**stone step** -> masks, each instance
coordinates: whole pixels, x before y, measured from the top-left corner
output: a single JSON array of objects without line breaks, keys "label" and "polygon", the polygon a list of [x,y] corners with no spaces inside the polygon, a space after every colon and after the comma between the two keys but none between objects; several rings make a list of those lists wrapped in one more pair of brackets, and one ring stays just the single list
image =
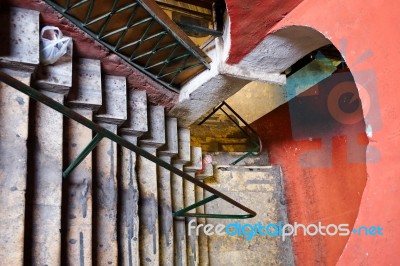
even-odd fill
[{"label": "stone step", "polygon": [[[118,240],[119,246],[119,260],[122,265],[139,265],[139,225],[138,208],[139,192],[137,180],[136,165],[137,158],[136,153],[125,148],[121,147],[118,157],[118,167],[119,171],[118,180],[118,191],[120,203],[118,218],[118,226],[119,236]],[[126,140],[135,145],[137,144],[137,137],[135,136],[122,133],[122,137]]]},{"label": "stone step", "polygon": [[[108,139],[102,139],[93,152],[93,169],[94,173],[93,184],[94,221],[93,228],[94,263],[98,265],[118,265],[117,219],[117,204],[118,200],[117,173],[118,170],[117,163],[118,156],[116,143]],[[116,134],[118,125],[122,124],[127,118],[127,104],[126,81],[124,77],[108,76],[104,76],[103,83],[103,87],[104,99],[103,104],[95,118],[99,125]]]},{"label": "stone step", "polygon": [[68,96],[68,103],[70,107],[89,109],[96,111],[99,109],[102,104],[102,80],[100,60],[86,59],[81,58],[75,62],[73,72],[74,72],[73,87]]},{"label": "stone step", "polygon": [[[246,154],[245,152],[217,152],[213,153],[208,153],[208,155],[210,155],[212,159],[212,163],[214,166],[219,165],[228,165],[237,160]],[[262,152],[254,156],[250,155],[239,162],[237,165],[256,166],[270,166],[268,154],[266,152]]]},{"label": "stone step", "polygon": [[[174,235],[174,265],[189,265],[187,262],[186,234],[186,228],[185,219],[179,218],[174,219],[173,225]],[[183,189],[183,179],[179,176],[173,173],[172,172],[171,179],[171,185],[172,207],[172,212],[175,212],[184,208]],[[176,165],[173,161],[173,166],[180,170],[183,170],[183,164],[179,162]]]},{"label": "stone step", "polygon": [[[185,219],[178,218],[174,220],[174,265],[189,265],[189,261],[187,259],[186,229]],[[174,167],[183,170],[183,165],[189,163],[191,159],[190,136],[190,130],[185,128],[178,128],[178,154],[174,157],[172,162]],[[172,172],[171,180],[172,202],[172,211],[175,212],[184,208],[183,185],[183,178],[173,173]]]},{"label": "stone step", "polygon": [[[98,143],[92,155],[93,161],[93,245],[94,249],[93,260],[94,264],[99,265],[118,265],[118,259],[117,224],[117,201],[118,197],[117,178],[117,145],[112,141],[105,138]],[[114,133],[117,133],[117,125],[100,122],[99,125]]]},{"label": "stone step", "polygon": [[196,139],[202,140],[207,138],[208,137],[223,139],[226,138],[247,138],[247,137],[240,128],[239,128],[235,126],[227,126],[222,124],[218,124],[220,125],[214,127],[198,126],[189,128],[195,133],[192,136],[192,140],[198,140]]},{"label": "stone step", "polygon": [[[92,175],[92,153],[90,153],[71,173],[66,179],[66,195],[67,199],[63,208],[65,208],[67,213],[66,226],[66,233],[67,245],[65,261],[70,265],[75,265],[83,262],[92,264]],[[66,137],[65,141],[66,145],[66,165],[70,165],[90,142],[93,137],[92,131],[84,126],[67,118],[66,127]],[[93,114],[91,110],[83,109],[73,109],[87,119],[92,120]]]},{"label": "stone step", "polygon": [[222,138],[218,137],[209,136],[204,139],[204,143],[216,142],[220,145],[227,145],[232,144],[230,145],[239,144],[246,144],[250,142],[250,141],[248,138],[240,137],[239,138],[233,137]]},{"label": "stone step", "polygon": [[[187,234],[186,238],[187,258],[189,265],[198,265],[199,261],[199,247],[198,238],[196,235],[197,218],[189,217],[186,220],[186,230]],[[199,147],[195,147],[191,146],[191,160],[189,164],[184,167],[184,171],[193,177],[195,177],[195,172],[202,169],[202,149]],[[184,207],[188,207],[196,202],[195,189],[195,185],[187,180],[183,180],[183,189],[184,203]],[[193,223],[194,227],[189,228],[189,223]]]},{"label": "stone step", "polygon": [[[38,265],[53,265],[58,263],[61,259],[61,230],[60,232],[62,217],[61,210],[62,206],[63,156],[63,124],[64,118],[60,113],[42,104],[33,101],[30,116],[34,130],[30,134],[36,136],[31,141],[31,151],[32,165],[30,177],[32,192],[31,205],[32,213],[26,213],[32,218],[32,229],[31,233],[32,245],[32,257],[31,261]],[[42,91],[43,94],[62,104],[64,103],[64,94]]]},{"label": "stone step", "polygon": [[[171,182],[171,173],[163,167],[158,166],[158,188],[159,210],[160,241],[159,243],[160,255],[160,265],[174,265],[174,246],[173,223],[172,209]],[[166,144],[157,152],[158,156],[166,162],[171,164],[171,158],[178,153],[178,134],[177,119],[169,116],[166,120]]]},{"label": "stone step", "polygon": [[191,141],[193,145],[200,146],[202,147],[203,151],[208,152],[241,152],[248,151],[254,148],[256,146],[247,138],[242,137],[238,138],[222,137],[215,136],[210,133],[210,135],[206,137],[202,138],[192,138]]},{"label": "stone step", "polygon": [[216,165],[215,168],[215,173],[216,177],[215,181],[219,184],[215,185],[226,191],[237,191],[242,190],[256,192],[262,192],[273,191],[271,185],[281,181],[275,179],[280,178],[281,174],[281,170],[279,166],[243,166],[221,165]]},{"label": "stone step", "polygon": [[[217,264],[219,257],[215,252],[221,243],[214,239],[209,242],[212,249],[208,249],[208,237],[201,233],[198,239],[193,231],[188,237],[188,223],[193,220],[197,223],[207,223],[205,218],[173,219],[172,213],[203,199],[205,195],[202,189],[146,159],[124,148],[118,149],[116,144],[104,138],[78,167],[63,182],[62,175],[63,166],[68,166],[94,137],[92,131],[68,118],[64,120],[60,114],[40,104],[31,105],[31,133],[34,138],[27,148],[28,124],[28,98],[15,92],[11,93],[1,85],[0,96],[0,110],[21,123],[8,125],[9,117],[0,115],[0,149],[0,169],[7,174],[1,175],[1,213],[6,215],[0,217],[0,255],[6,265],[22,264],[25,256],[25,264],[58,265],[60,261],[73,265],[80,264],[115,265],[206,265]],[[99,60],[77,59],[73,67],[71,42],[68,53],[53,65],[39,67],[35,77],[35,87],[62,104],[66,95],[68,107],[115,133],[119,132],[124,139],[140,147],[193,176],[198,171],[204,168],[206,176],[213,176],[213,164],[202,165],[202,147],[191,147],[189,129],[179,128],[177,118],[165,117],[164,107],[148,105],[146,93],[142,91],[127,90],[124,77],[102,76]],[[272,168],[254,167],[233,167],[229,165],[217,165],[216,171],[217,178],[204,181],[229,193],[236,193],[237,189],[241,197],[245,197],[242,190],[266,197],[276,180],[263,176]],[[29,206],[25,207],[25,195],[28,159],[33,169],[29,177],[32,187],[28,189]],[[224,213],[223,205],[212,206],[206,211]],[[33,69],[36,63],[21,60],[17,62]],[[205,206],[196,207],[196,213],[205,213]],[[214,161],[220,164],[227,158],[220,156]],[[24,228],[25,215],[29,215],[28,221],[29,228]],[[10,58],[1,57],[0,63],[6,64]],[[29,74],[21,78],[29,84]],[[220,143],[236,144],[235,139]],[[232,180],[237,185],[230,185],[228,180]]]},{"label": "stone step", "polygon": [[203,151],[211,153],[221,152],[234,153],[245,152],[250,150],[254,147],[244,144],[227,144],[213,143],[211,144],[205,144],[201,145],[203,150]]},{"label": "stone step", "polygon": [[196,174],[196,178],[202,180],[203,180],[207,178],[214,176],[213,167],[212,163],[205,163],[203,167],[203,171],[199,173]]},{"label": "stone step", "polygon": [[[67,218],[65,223],[66,227],[66,231],[65,235],[67,244],[64,261],[71,265],[82,264],[80,263],[93,264],[93,250],[92,246],[93,240],[93,208],[92,197],[93,153],[90,153],[70,174],[66,179],[65,186],[66,195],[65,206],[66,214]],[[68,105],[75,111],[90,120],[93,120],[93,112],[96,112],[102,104],[102,86],[100,60],[84,59],[78,59],[74,66],[74,75],[73,86],[68,96]],[[65,152],[66,165],[70,165],[90,142],[93,138],[93,132],[86,127],[68,118],[66,124],[65,140],[66,146]]]},{"label": "stone step", "polygon": [[124,123],[127,119],[127,90],[126,79],[125,77],[113,76],[105,75],[103,79],[103,103],[96,116],[96,121],[102,122],[110,124],[120,125]]},{"label": "stone step", "polygon": [[121,133],[138,137],[147,132],[148,130],[148,126],[147,103],[147,95],[145,91],[133,90],[128,90],[128,96],[127,103],[128,107],[127,120],[122,126],[120,130]]},{"label": "stone step", "polygon": [[[286,208],[285,204],[281,170],[279,166],[240,166],[218,165],[215,172],[214,179],[206,179],[205,182],[209,185],[258,213],[255,218],[237,221],[241,224],[256,224],[260,221],[264,226],[270,223],[277,224],[281,221],[287,224]],[[221,236],[213,235],[208,237],[209,249],[209,260],[210,265],[218,265],[222,261],[228,265],[242,265],[251,263],[251,265],[291,265],[289,251],[291,248],[291,242],[287,238],[284,242],[280,237],[270,237],[256,236],[251,240],[246,240],[246,236],[237,236],[232,237],[227,235]],[[226,202],[217,200],[205,205],[205,209],[206,213],[242,214],[241,210]],[[231,220],[211,219],[207,219],[207,223],[215,226],[220,223],[226,225],[235,222]],[[210,196],[210,193],[206,192],[205,197]],[[265,250],[268,250],[268,256],[265,256]]]},{"label": "stone step", "polygon": [[2,7],[0,18],[1,24],[0,33],[0,37],[2,41],[0,45],[0,65],[26,71],[33,72],[37,65],[39,64],[40,52],[39,12],[32,10],[17,8],[3,9]]},{"label": "stone step", "polygon": [[67,95],[69,91],[72,86],[73,72],[73,42],[70,42],[68,46],[66,54],[61,57],[58,61],[51,65],[45,65],[47,66],[40,65],[36,74],[35,80],[34,84],[35,88]]},{"label": "stone step", "polygon": [[202,169],[203,168],[202,161],[202,148],[200,147],[193,147],[192,145],[191,150],[191,159],[190,164],[189,164],[184,167],[184,171],[187,172],[191,172],[189,173],[195,172]]},{"label": "stone step", "polygon": [[179,128],[178,131],[178,143],[179,147],[178,154],[174,159],[174,163],[177,164],[187,164],[191,159],[191,151],[190,146],[191,148],[190,139],[190,130],[185,128]]},{"label": "stone step", "polygon": [[[159,265],[159,242],[158,209],[157,166],[152,162],[139,155],[137,165],[137,173],[139,193],[139,258],[142,265]],[[147,151],[153,155],[156,155],[156,149],[147,149]]]},{"label": "stone step", "polygon": [[149,126],[148,130],[139,140],[139,144],[144,147],[159,148],[165,144],[165,119],[164,108],[161,106],[157,106],[149,105],[148,108],[148,116]]},{"label": "stone step", "polygon": [[[211,264],[209,264],[208,249],[208,236],[202,231],[200,231],[198,237],[198,261],[200,266],[207,266]],[[195,186],[195,201],[198,202],[204,199],[204,191],[201,187],[197,186]],[[200,214],[204,214],[205,213],[205,209],[204,205],[203,205],[196,208],[196,213]],[[197,218],[197,224],[201,224],[205,225],[206,223],[206,218]]]},{"label": "stone step", "polygon": [[[159,247],[160,265],[174,265],[174,246],[173,223],[172,211],[171,192],[171,173],[163,167],[158,166],[158,205],[159,233]],[[171,163],[171,156],[161,156],[159,157],[167,163]]]},{"label": "stone step", "polygon": [[[24,261],[24,240],[25,200],[27,185],[27,162],[28,115],[30,102],[29,97],[6,85],[0,82],[0,168],[0,237],[0,254],[1,264],[6,265],[23,265]],[[0,70],[16,78],[29,86],[31,77],[30,73],[25,73],[3,69]]]},{"label": "stone step", "polygon": [[[187,259],[188,265],[198,265],[198,255],[199,253],[198,238],[196,235],[197,219],[193,217],[186,217],[185,221],[186,229],[186,239]],[[184,208],[188,207],[196,202],[195,197],[195,186],[193,183],[183,179],[183,188]],[[194,177],[196,172],[191,171],[187,173],[193,177]],[[194,226],[190,230],[189,226],[190,222]]]},{"label": "stone step", "polygon": [[[119,261],[124,265],[139,265],[140,260],[139,255],[139,189],[137,171],[136,172],[137,158],[136,153],[125,148],[121,147],[119,155],[118,165],[119,173],[118,179],[119,185],[119,198],[121,202],[118,227],[119,233],[119,252],[120,256]],[[132,144],[137,145],[138,137],[147,132],[148,128],[147,107],[147,97],[146,92],[135,90],[128,90],[127,95],[127,119],[119,131],[121,136]]]},{"label": "stone step", "polygon": [[178,132],[177,119],[172,117],[168,117],[166,118],[165,129],[165,134],[166,142],[164,146],[158,149],[158,155],[165,156],[175,156],[179,153],[178,136]]}]

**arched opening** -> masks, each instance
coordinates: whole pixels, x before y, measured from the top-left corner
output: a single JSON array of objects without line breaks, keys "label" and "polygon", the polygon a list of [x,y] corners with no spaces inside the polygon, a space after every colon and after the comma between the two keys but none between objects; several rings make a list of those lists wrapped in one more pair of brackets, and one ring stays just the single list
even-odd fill
[{"label": "arched opening", "polygon": [[[245,70],[269,73],[280,73],[287,76],[287,86],[257,82],[250,82],[241,90],[226,100],[233,109],[249,122],[262,139],[264,151],[268,153],[269,163],[282,167],[289,222],[307,225],[321,223],[321,226],[346,224],[349,230],[346,235],[326,235],[303,236],[301,230],[293,239],[293,250],[297,264],[302,265],[314,264],[335,265],[342,254],[358,215],[361,200],[367,180],[367,156],[369,139],[370,113],[373,97],[372,92],[355,82],[352,72],[345,62],[346,55],[336,47],[321,33],[309,27],[290,26],[269,34],[252,52],[242,59],[237,66]],[[258,212],[271,218],[277,211],[264,204],[262,210]],[[361,80],[362,73],[357,72],[357,83]],[[207,128],[206,136],[213,136]],[[220,126],[221,130],[227,131],[226,127]],[[200,131],[193,130],[194,136]],[[254,198],[250,204],[258,201]],[[260,214],[259,219],[264,219]]]},{"label": "arched opening", "polygon": [[[363,89],[355,82],[352,74],[345,62],[339,62],[345,55],[341,54],[322,34],[306,27],[295,26],[283,29],[273,34],[273,40],[266,38],[244,61],[248,64],[264,64],[264,67],[275,66],[275,70],[286,71],[288,83],[282,93],[286,95],[286,102],[255,121],[251,124],[262,138],[264,148],[268,153],[272,164],[278,164],[282,166],[285,183],[285,193],[287,202],[289,222],[293,223],[330,225],[349,224],[349,229],[352,229],[357,217],[362,196],[367,179],[366,158],[368,139],[363,111],[372,103],[366,103]],[[335,265],[343,251],[349,236],[329,235],[304,236],[300,235],[293,237],[293,249],[297,264],[302,265],[314,264]],[[262,47],[269,44],[278,47],[278,58],[273,58],[269,52],[262,54]],[[336,65],[332,71],[326,65]],[[286,56],[282,57],[284,49],[288,50]],[[258,62],[251,62],[252,58],[258,58]],[[274,63],[275,59],[280,60],[280,65]]]}]

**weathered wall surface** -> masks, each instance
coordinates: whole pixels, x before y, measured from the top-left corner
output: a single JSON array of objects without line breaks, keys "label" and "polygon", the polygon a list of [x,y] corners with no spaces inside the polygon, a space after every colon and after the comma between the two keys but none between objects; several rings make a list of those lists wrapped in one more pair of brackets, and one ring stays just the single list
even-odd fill
[{"label": "weathered wall surface", "polygon": [[231,22],[231,49],[229,53],[228,64],[236,64],[260,42],[267,34],[270,29],[298,5],[304,0],[273,1],[253,0],[250,5],[248,1],[237,0],[226,0],[227,8]]},{"label": "weathered wall surface", "polygon": [[[351,76],[348,72],[334,75],[258,120],[252,124],[262,139],[264,147],[270,154],[271,163],[281,165],[285,182],[289,219],[290,223],[314,224],[320,222],[324,225],[331,224],[349,224],[353,226],[356,220],[361,199],[367,178],[365,159],[365,155],[367,139],[364,131],[365,125],[363,120],[351,125],[341,124],[331,117],[326,103],[332,90],[345,80],[351,80]],[[316,236],[310,237],[298,236],[293,238],[295,256],[297,265],[335,265],[345,247],[348,237],[338,236]],[[358,93],[353,83],[349,90],[354,93]]]},{"label": "weathered wall surface", "polygon": [[[209,247],[210,265],[226,266],[231,265],[294,265],[290,239],[283,241],[281,237],[275,236],[270,236],[264,231],[266,235],[252,235],[257,229],[250,230],[249,225],[253,227],[258,225],[259,221],[264,227],[271,223],[278,226],[278,222],[285,224],[287,219],[285,202],[281,180],[281,172],[279,166],[242,166],[218,165],[214,167],[214,178],[204,180],[207,184],[226,194],[247,207],[257,212],[257,216],[253,218],[244,220],[224,219],[207,219],[207,224],[212,224],[215,228],[219,223],[228,226],[237,222],[237,227],[231,226],[226,228],[234,235],[230,236],[228,234],[220,235],[214,234],[209,237]],[[206,213],[241,214],[244,213],[232,205],[221,200],[216,200],[205,205]],[[268,229],[272,233],[279,233],[271,227]],[[207,191],[205,197],[212,196]],[[245,232],[241,230],[247,224]]]},{"label": "weathered wall surface", "polygon": [[[302,25],[314,28],[325,35],[340,51],[344,56],[358,84],[365,84],[372,80],[376,80],[377,98],[380,108],[380,113],[369,113],[370,117],[378,118],[381,123],[380,127],[372,127],[372,135],[367,151],[367,160],[373,159],[375,153],[370,153],[373,148],[379,150],[381,158],[377,163],[367,163],[368,180],[362,197],[359,212],[355,226],[368,225],[379,225],[384,228],[385,235],[381,237],[359,236],[352,235],[347,243],[339,260],[339,265],[394,265],[398,263],[398,255],[396,251],[400,243],[400,229],[397,220],[400,216],[400,207],[398,203],[398,194],[400,189],[398,155],[400,144],[398,133],[400,126],[400,120],[396,118],[400,110],[397,97],[398,93],[398,85],[397,62],[400,56],[396,38],[397,26],[400,21],[398,14],[400,7],[400,2],[392,2],[384,4],[379,0],[363,1],[327,1],[305,0],[273,28],[270,32],[292,25]],[[298,202],[291,202],[306,213],[310,211],[304,203]],[[307,258],[307,252],[317,252],[320,248],[316,245],[312,251],[297,250],[297,254],[304,254]],[[368,112],[368,97],[363,102],[364,114]],[[362,75],[362,70],[372,70],[372,75]],[[240,38],[231,42],[247,42],[248,38]],[[250,22],[258,19],[252,17],[250,10],[247,14]],[[326,195],[321,194],[315,199],[319,202],[324,199]],[[287,175],[288,182],[295,182],[295,178]],[[243,20],[243,16],[237,19],[238,24]],[[269,20],[266,14],[264,20]],[[298,187],[305,187],[302,183]],[[336,212],[332,211],[333,217]]]},{"label": "weathered wall surface", "polygon": [[74,55],[78,57],[96,59],[101,60],[103,70],[105,74],[123,76],[127,77],[128,88],[133,89],[146,90],[150,102],[170,108],[173,106],[177,99],[178,95],[159,84],[112,53],[107,49],[98,43],[85,33],[57,12],[43,1],[39,0],[6,0],[3,4],[4,7],[9,6],[13,6],[36,10],[41,13],[41,27],[47,25],[51,25],[59,27],[65,36],[69,36],[73,38],[74,44]]}]

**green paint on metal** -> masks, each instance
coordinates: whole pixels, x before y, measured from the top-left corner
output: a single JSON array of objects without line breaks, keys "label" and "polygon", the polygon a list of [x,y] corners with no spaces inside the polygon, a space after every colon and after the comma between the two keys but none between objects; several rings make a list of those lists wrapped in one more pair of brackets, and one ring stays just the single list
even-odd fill
[{"label": "green paint on metal", "polygon": [[63,173],[63,177],[66,178],[86,157],[96,146],[103,138],[104,137],[99,134],[96,134],[96,135],[92,140],[87,146],[67,168]]},{"label": "green paint on metal", "polygon": [[314,60],[309,63],[294,73],[290,75],[287,79],[285,88],[286,92],[286,97],[287,101],[291,100],[299,94],[305,91],[314,86],[323,80],[332,75],[332,73],[336,71],[338,66],[341,62],[324,56],[319,50]]},{"label": "green paint on metal", "polygon": [[216,199],[219,198],[217,195],[213,195],[209,197],[198,202],[180,210],[173,213],[174,218],[175,217],[180,216],[184,216],[182,215],[187,214],[187,212],[192,210]]},{"label": "green paint on metal", "polygon": [[103,0],[60,1],[50,0],[44,0],[64,16],[99,42],[133,66],[171,90],[179,92],[180,86],[193,77],[206,69],[210,69],[209,63],[211,59],[195,45],[166,15],[163,10],[154,3],[147,0],[122,1],[118,0],[109,1]]},{"label": "green paint on metal", "polygon": [[255,153],[259,151],[259,145],[255,145],[257,146],[251,150],[236,160],[229,165],[235,165],[244,159],[251,155],[255,155]]},{"label": "green paint on metal", "polygon": [[[235,165],[244,159],[251,155],[255,155],[255,153],[257,153],[261,151],[262,145],[261,141],[257,133],[239,114],[231,107],[224,101],[222,103],[217,106],[214,110],[201,121],[198,125],[202,125],[204,123],[218,111],[220,110],[229,118],[254,145],[254,148],[253,148],[245,154],[238,159],[231,163],[230,165]],[[253,136],[251,135],[234,119],[223,109],[224,106],[228,108],[245,126],[247,128],[252,132]]]},{"label": "green paint on metal", "polygon": [[190,211],[196,208],[206,204],[214,200],[220,198],[216,195],[213,195],[209,197],[189,206],[173,213],[174,218],[175,217],[188,217],[205,218],[226,219],[245,219],[254,217],[249,214],[240,215],[236,214],[211,214],[191,213],[187,213]]}]

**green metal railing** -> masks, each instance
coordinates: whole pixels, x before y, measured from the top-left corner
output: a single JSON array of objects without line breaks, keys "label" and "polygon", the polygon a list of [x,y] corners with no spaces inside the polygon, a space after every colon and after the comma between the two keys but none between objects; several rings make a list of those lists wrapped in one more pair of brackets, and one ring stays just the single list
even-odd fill
[{"label": "green metal railing", "polygon": [[[36,101],[42,103],[69,118],[81,124],[95,132],[97,134],[94,138],[78,157],[66,169],[63,174],[64,178],[68,177],[69,173],[95,148],[102,138],[107,138],[124,147],[151,161],[175,174],[213,194],[213,195],[203,200],[176,212],[172,214],[175,217],[200,217],[209,218],[232,219],[245,219],[255,217],[257,213],[217,190],[205,184],[199,180],[178,169],[139,147],[129,142],[123,138],[100,126],[88,119],[59,103],[48,97],[31,87],[19,81],[6,73],[0,72],[0,81],[10,86],[27,95]],[[200,206],[219,198],[220,198],[246,212],[246,214],[237,215],[231,214],[207,214],[189,213],[187,212]]]},{"label": "green metal railing", "polygon": [[54,0],[44,0],[73,23],[114,53],[139,70],[173,91],[179,92],[181,84],[203,71],[210,68],[209,64],[211,60],[206,54],[193,43],[190,39],[165,13],[154,1],[148,0]]},{"label": "green metal railing", "polygon": [[[211,113],[204,118],[198,125],[202,125],[204,123],[218,111],[221,110],[244,134],[250,141],[254,146],[251,150],[247,152],[242,156],[230,164],[231,165],[235,165],[244,159],[251,155],[257,155],[262,149],[262,143],[260,138],[257,133],[239,114],[230,106],[224,101],[222,103],[215,108],[214,109]],[[231,113],[235,115],[245,126],[252,134],[250,134],[234,119],[223,109],[224,106],[228,108]]]}]

